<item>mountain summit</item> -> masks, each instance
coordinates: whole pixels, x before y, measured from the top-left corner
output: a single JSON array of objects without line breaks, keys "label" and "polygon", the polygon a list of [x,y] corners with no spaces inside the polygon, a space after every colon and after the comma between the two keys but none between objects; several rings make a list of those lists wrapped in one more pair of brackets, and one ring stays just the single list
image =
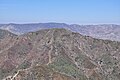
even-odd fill
[{"label": "mountain summit", "polygon": [[[81,34],[73,32],[70,31],[62,28],[61,29],[55,28],[51,29],[46,29],[34,32],[30,32],[19,36],[12,36],[7,44],[9,46],[0,46],[0,79],[7,80],[120,80],[120,52],[120,42],[107,40],[97,39],[87,36],[82,36]],[[6,41],[2,41],[1,40],[0,45],[2,45]]]}]

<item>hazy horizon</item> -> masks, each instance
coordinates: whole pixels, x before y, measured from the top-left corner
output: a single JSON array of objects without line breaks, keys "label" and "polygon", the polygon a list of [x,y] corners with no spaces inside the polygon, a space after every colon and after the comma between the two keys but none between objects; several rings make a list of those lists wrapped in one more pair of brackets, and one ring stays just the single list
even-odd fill
[{"label": "hazy horizon", "polygon": [[13,23],[9,22],[5,22],[7,23],[0,23],[1,24],[35,24],[48,23],[58,23],[63,24],[61,23],[69,25],[75,25],[73,24],[78,25],[120,25],[120,23],[71,23],[59,22],[11,22]]}]

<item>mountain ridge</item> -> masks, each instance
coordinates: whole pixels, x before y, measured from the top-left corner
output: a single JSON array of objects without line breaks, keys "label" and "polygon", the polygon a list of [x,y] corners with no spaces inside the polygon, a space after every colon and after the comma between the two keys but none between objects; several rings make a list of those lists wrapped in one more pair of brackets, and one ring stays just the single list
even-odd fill
[{"label": "mountain ridge", "polygon": [[77,32],[83,35],[89,36],[100,39],[103,39],[115,41],[120,41],[120,36],[119,38],[120,34],[120,25],[112,24],[108,24],[92,25],[85,25],[71,24],[71,25],[63,23],[35,23],[31,24],[33,23],[29,24],[16,24],[13,23],[9,24],[5,24],[1,25],[0,29],[10,30],[9,31],[11,32],[19,35],[30,32],[34,32],[42,29],[59,28],[64,28],[70,30],[74,32]]},{"label": "mountain ridge", "polygon": [[[1,79],[5,78],[5,79],[9,77],[9,76],[13,77],[17,80],[18,79],[25,79],[30,80],[29,76],[33,80],[39,79],[52,80],[71,80],[69,79],[76,80],[111,80],[109,79],[115,80],[119,80],[119,74],[120,66],[119,68],[120,52],[120,43],[116,41],[112,41],[106,40],[97,39],[87,36],[82,36],[82,35],[78,33],[72,32],[70,30],[54,28],[55,29],[48,29],[40,30],[36,32],[32,32],[18,36],[15,36],[7,40],[13,43],[7,43],[12,46],[11,47],[0,54],[0,77]],[[4,40],[0,43],[4,43],[5,40]],[[24,75],[20,74],[24,72]],[[53,79],[50,77],[52,75]],[[56,72],[60,72],[61,73],[56,73]],[[57,76],[55,78],[54,74],[55,75]],[[3,45],[0,47],[4,47]],[[18,75],[15,77],[13,76]]]}]

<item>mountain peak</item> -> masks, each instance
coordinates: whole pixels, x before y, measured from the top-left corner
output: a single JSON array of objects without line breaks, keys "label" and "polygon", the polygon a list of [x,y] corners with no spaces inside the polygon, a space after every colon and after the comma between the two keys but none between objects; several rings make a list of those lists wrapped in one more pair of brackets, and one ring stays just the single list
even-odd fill
[{"label": "mountain peak", "polygon": [[[119,57],[120,43],[115,41],[112,41],[97,39],[87,36],[83,36],[78,33],[73,32],[65,29],[63,28],[54,28],[52,29],[48,29],[40,30],[35,32],[31,32],[26,34],[11,38],[7,40],[4,40],[0,43],[2,43],[0,47],[0,62],[1,60],[0,69],[1,73],[0,71],[1,77],[0,75],[1,80],[4,78],[6,79],[10,76],[15,77],[13,76],[18,75],[21,77],[16,76],[15,79],[25,79],[29,80],[29,76],[30,77],[34,80],[34,78],[41,79],[51,79],[49,75],[53,76],[56,80],[71,80],[69,79],[76,80],[82,79],[87,80],[89,79],[94,80],[102,80],[111,79],[108,77],[112,76],[111,78],[114,80],[114,79],[119,80],[119,76],[115,76],[120,74],[115,70],[118,70],[120,65],[119,64],[120,59]],[[19,74],[24,73],[24,76]],[[57,76],[55,77],[54,77],[54,73]],[[3,43],[6,43],[6,44],[3,45]],[[113,76],[113,71],[114,71],[114,75]],[[107,74],[108,76],[107,78],[106,76]],[[47,75],[49,76],[44,76]]]}]

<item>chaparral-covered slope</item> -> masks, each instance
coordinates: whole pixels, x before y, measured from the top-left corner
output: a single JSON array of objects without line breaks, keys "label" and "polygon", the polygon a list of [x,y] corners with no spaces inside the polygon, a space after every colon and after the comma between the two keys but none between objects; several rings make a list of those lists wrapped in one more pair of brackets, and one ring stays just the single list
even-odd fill
[{"label": "chaparral-covered slope", "polygon": [[[120,80],[120,42],[106,40],[96,39],[87,36],[83,36],[78,33],[75,33],[65,29],[59,29],[56,28],[52,29],[47,29],[34,32],[27,33],[19,36],[13,36],[8,39],[5,39],[1,41],[0,46],[1,44],[0,57],[0,80],[7,80],[5,79],[12,80]],[[5,42],[7,46],[2,46]]]}]

